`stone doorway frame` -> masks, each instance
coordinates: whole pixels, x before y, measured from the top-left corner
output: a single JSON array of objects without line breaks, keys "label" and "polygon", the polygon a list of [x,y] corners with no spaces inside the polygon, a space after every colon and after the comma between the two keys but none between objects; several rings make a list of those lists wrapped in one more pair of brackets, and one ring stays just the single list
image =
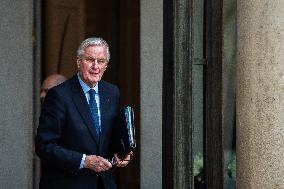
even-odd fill
[{"label": "stone doorway frame", "polygon": [[[191,53],[191,45],[192,17],[191,13],[192,5],[192,1],[184,0],[169,1],[164,0],[164,28],[163,57],[164,61],[163,66],[163,139],[163,188],[167,189],[180,188],[193,188],[193,168],[192,145],[192,118],[191,114],[192,108],[192,75],[191,73],[193,60]],[[205,92],[204,123],[204,144],[205,172],[206,188],[223,188],[223,171],[222,116],[222,15],[222,0],[205,0],[204,8],[205,12],[204,31],[204,39],[205,79],[204,88]]]}]

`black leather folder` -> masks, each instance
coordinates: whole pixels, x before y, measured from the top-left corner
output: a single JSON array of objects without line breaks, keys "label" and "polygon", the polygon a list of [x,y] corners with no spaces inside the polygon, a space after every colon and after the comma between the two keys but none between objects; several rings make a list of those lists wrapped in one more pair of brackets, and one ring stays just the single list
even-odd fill
[{"label": "black leather folder", "polygon": [[132,107],[128,106],[124,108],[123,109],[119,118],[119,121],[116,135],[117,135],[120,145],[120,156],[123,157],[128,153],[136,148],[135,128],[134,119],[134,111]]}]

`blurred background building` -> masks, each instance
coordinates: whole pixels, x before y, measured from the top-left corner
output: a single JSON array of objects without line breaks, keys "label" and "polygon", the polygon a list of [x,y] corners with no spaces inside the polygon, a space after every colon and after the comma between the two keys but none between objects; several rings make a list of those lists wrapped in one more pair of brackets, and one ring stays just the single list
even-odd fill
[{"label": "blurred background building", "polygon": [[51,74],[58,73],[70,78],[76,73],[76,49],[83,39],[93,36],[103,37],[110,44],[111,60],[109,68],[104,75],[104,79],[118,85],[121,91],[122,105],[132,105],[135,110],[138,146],[134,159],[128,167],[117,171],[117,181],[119,188],[144,189],[180,189],[184,188],[231,189],[271,189],[284,188],[284,60],[284,2],[279,0],[103,0],[2,0],[0,7],[0,41],[1,45],[0,94],[0,146],[0,189],[37,189],[40,172],[39,162],[34,152],[33,144],[40,111],[40,86],[44,78]]}]

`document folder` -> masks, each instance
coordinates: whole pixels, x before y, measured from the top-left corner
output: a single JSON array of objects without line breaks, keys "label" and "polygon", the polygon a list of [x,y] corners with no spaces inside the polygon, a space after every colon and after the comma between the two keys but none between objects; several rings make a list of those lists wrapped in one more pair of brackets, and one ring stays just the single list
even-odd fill
[{"label": "document folder", "polygon": [[135,129],[134,118],[134,111],[132,107],[128,106],[124,108],[121,114],[120,119],[118,126],[119,127],[118,131],[120,131],[117,133],[120,141],[121,147],[121,152],[120,156],[124,157],[125,155],[131,151],[135,151],[134,150],[136,147]]}]

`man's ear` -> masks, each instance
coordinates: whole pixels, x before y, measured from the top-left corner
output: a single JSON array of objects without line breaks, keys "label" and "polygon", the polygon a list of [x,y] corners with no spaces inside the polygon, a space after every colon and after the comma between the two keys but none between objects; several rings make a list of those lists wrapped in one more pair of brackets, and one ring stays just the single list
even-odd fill
[{"label": "man's ear", "polygon": [[80,69],[81,59],[77,58],[77,62],[76,60],[78,71]]}]

